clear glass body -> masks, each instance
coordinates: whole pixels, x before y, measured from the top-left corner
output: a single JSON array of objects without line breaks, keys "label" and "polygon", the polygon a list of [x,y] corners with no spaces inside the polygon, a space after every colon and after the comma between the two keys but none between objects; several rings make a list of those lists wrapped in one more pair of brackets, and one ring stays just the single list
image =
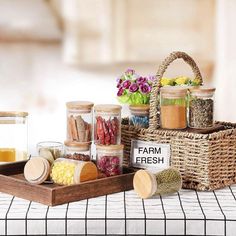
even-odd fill
[{"label": "clear glass body", "polygon": [[67,155],[80,154],[87,155],[91,156],[91,148],[84,148],[72,146],[65,146],[65,154]]},{"label": "clear glass body", "polygon": [[168,129],[183,129],[187,127],[187,97],[186,93],[181,94],[181,93],[170,94],[161,92],[160,95],[160,110],[161,128]]},{"label": "clear glass body", "polygon": [[93,130],[92,132],[93,122],[93,116],[92,109],[82,110],[84,109],[67,109],[67,140],[78,142],[88,142],[92,141],[92,136]]},{"label": "clear glass body", "polygon": [[62,157],[64,154],[64,146],[63,144],[59,142],[49,141],[43,141],[45,142],[41,142],[37,144],[38,155],[39,153],[39,156],[42,149],[45,150],[45,149],[49,151],[52,155],[55,161],[58,158]]},{"label": "clear glass body", "polygon": [[108,149],[99,145],[99,149],[97,146],[96,158],[97,164],[98,171],[99,170],[104,174],[107,176],[111,176],[118,175],[123,173],[122,165],[123,161],[123,145],[111,145],[114,146],[120,146],[119,149]]},{"label": "clear glass body", "polygon": [[194,128],[202,129],[212,127],[214,123],[214,91],[212,92],[191,92],[190,90],[189,96],[189,100],[188,119],[188,123],[189,127]]},{"label": "clear glass body", "polygon": [[129,124],[135,126],[135,127],[144,128],[148,128],[149,124],[149,112],[147,111],[145,112],[141,110],[139,112],[138,110],[134,111],[130,110],[131,115],[130,116],[129,120]]},{"label": "clear glass body", "polygon": [[9,114],[6,112],[0,112],[0,163],[5,162],[11,162],[20,161],[28,159],[28,120],[27,116],[17,115],[17,113],[14,114],[10,112]]},{"label": "clear glass body", "polygon": [[76,146],[76,144],[70,145],[66,145],[65,143],[65,158],[67,158],[76,160],[89,161],[91,160],[91,143],[86,145],[82,145],[82,142],[81,144]]},{"label": "clear glass body", "polygon": [[121,113],[97,112],[95,110],[94,131],[94,138],[95,144],[104,145],[113,145],[120,144],[121,142]]}]

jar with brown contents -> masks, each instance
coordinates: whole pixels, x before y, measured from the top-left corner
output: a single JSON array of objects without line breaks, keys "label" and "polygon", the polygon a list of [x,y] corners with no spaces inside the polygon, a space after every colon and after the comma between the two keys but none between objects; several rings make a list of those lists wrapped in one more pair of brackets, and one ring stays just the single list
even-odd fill
[{"label": "jar with brown contents", "polygon": [[161,124],[161,128],[168,129],[185,129],[187,126],[187,88],[179,87],[162,87],[160,90],[160,110]]}]

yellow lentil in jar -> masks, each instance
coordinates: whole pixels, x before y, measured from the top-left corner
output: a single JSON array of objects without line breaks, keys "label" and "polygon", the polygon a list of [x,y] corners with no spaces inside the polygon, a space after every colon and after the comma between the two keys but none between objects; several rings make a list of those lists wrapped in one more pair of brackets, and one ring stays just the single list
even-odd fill
[{"label": "yellow lentil in jar", "polygon": [[65,161],[61,161],[59,162],[55,162],[52,168],[51,173],[51,177],[54,182],[61,185],[70,185],[74,184],[74,174],[76,166],[76,164],[74,163],[69,163]]}]

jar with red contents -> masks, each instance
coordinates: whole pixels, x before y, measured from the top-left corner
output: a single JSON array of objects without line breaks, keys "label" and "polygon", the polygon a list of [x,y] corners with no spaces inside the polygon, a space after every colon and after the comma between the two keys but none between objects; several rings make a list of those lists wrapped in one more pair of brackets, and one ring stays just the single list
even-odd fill
[{"label": "jar with red contents", "polygon": [[122,174],[123,170],[122,168],[123,158],[123,153],[124,145],[111,145],[107,146],[101,145],[96,145],[96,156],[97,166],[99,170],[100,171],[107,176],[113,176],[117,175]]},{"label": "jar with red contents", "polygon": [[101,105],[96,105],[94,108],[95,113],[94,128],[94,138],[95,144],[104,145],[115,145],[120,144],[121,140],[121,106],[119,105],[112,105],[105,104]]}]

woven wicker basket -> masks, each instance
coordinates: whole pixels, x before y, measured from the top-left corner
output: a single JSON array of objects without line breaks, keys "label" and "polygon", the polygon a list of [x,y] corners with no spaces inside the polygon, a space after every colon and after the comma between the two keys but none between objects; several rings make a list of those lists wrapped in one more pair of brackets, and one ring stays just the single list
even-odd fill
[{"label": "woven wicker basket", "polygon": [[236,182],[236,124],[221,122],[216,122],[224,126],[224,130],[223,130],[209,134],[199,134],[180,131],[166,130],[159,129],[159,108],[158,97],[160,86],[160,78],[162,78],[168,66],[176,59],[181,58],[192,67],[195,78],[199,78],[202,82],[202,76],[195,62],[186,53],[180,52],[173,52],[167,57],[159,68],[153,87],[150,102],[150,113],[149,128],[147,129],[138,128],[128,125],[127,119],[122,119],[122,142],[125,146],[124,157],[124,164],[130,166],[130,158],[131,140],[133,139],[147,141],[153,141],[159,143],[167,143],[171,145],[171,165],[180,170],[183,178],[183,188],[187,188],[199,190],[212,190],[224,187]]}]

